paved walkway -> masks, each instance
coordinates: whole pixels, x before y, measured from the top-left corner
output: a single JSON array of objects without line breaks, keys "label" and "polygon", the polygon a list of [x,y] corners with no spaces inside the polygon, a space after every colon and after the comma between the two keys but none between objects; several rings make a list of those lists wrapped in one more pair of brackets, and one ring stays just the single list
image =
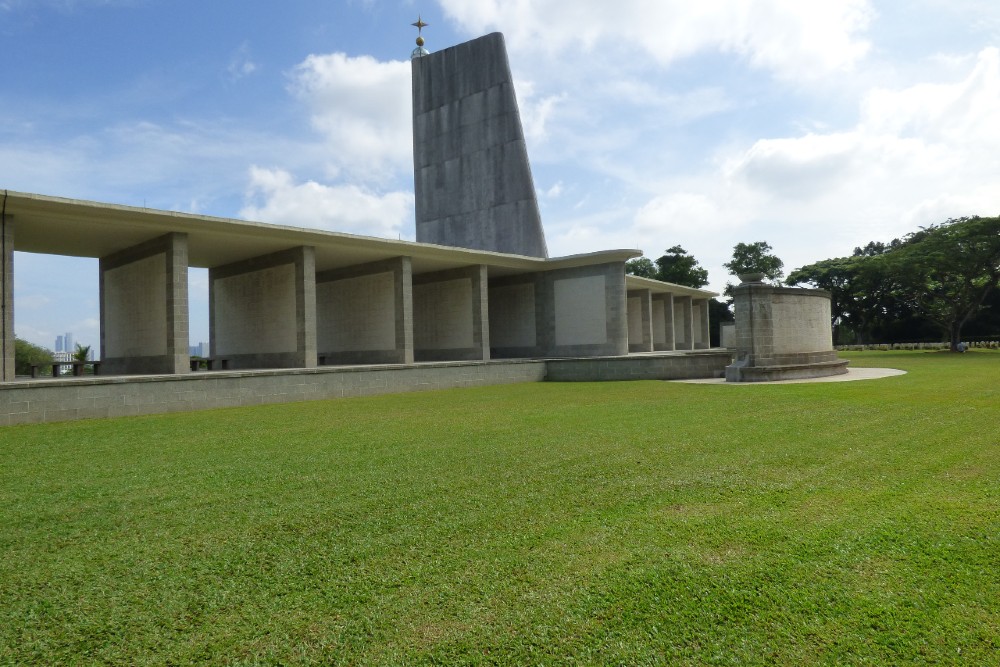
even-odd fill
[{"label": "paved walkway", "polygon": [[810,383],[833,382],[841,382],[877,379],[905,374],[906,371],[888,368],[849,368],[846,374],[837,375],[817,378],[801,379],[761,382],[727,383],[724,378],[697,379],[685,380],[675,380],[675,382],[702,384],[726,384],[735,386],[775,384]]}]

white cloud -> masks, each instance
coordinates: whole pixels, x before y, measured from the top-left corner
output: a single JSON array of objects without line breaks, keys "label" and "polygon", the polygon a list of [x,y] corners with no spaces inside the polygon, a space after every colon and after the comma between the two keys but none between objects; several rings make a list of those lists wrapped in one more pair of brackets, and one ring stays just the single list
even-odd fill
[{"label": "white cloud", "polygon": [[[1000,189],[995,178],[1000,162],[1000,81],[1000,50],[991,47],[981,52],[969,76],[950,84],[920,84],[899,90],[883,89],[872,91],[862,103],[859,125],[846,132],[758,141],[732,165],[734,176],[774,198],[811,201],[819,218],[833,211],[845,219],[882,217],[881,228],[889,233],[902,233],[907,225],[942,221],[924,219],[927,214],[946,217],[976,213],[992,215],[1000,208]],[[955,207],[945,214],[946,206]]]},{"label": "white cloud", "polygon": [[293,90],[311,109],[313,126],[327,138],[331,164],[336,168],[343,168],[351,178],[373,178],[410,166],[412,159],[412,125],[410,79],[410,63],[400,61],[381,62],[369,56],[349,57],[341,52],[327,55],[311,55],[293,70]]},{"label": "white cloud", "polygon": [[[689,192],[679,192],[672,194],[655,197],[640,209],[635,215],[635,229],[641,232],[644,236],[683,233],[692,228],[705,229],[717,229],[724,220],[721,206],[706,194]],[[731,224],[732,220],[726,221]]]},{"label": "white cloud", "polygon": [[709,269],[717,289],[728,247],[719,248],[719,240],[769,240],[790,269],[828,257],[849,253],[853,247],[871,240],[891,240],[925,225],[964,215],[995,215],[1000,213],[1000,186],[995,177],[1000,170],[1000,98],[1000,50],[991,47],[982,51],[964,76],[950,83],[874,90],[861,102],[856,125],[845,130],[756,140],[749,147],[731,151],[713,168],[661,183],[661,192],[637,210],[631,229],[622,230],[621,239],[634,235],[668,245],[676,241],[701,250],[696,254]]},{"label": "white cloud", "polygon": [[249,201],[239,214],[244,218],[272,223],[391,238],[398,237],[404,230],[409,231],[413,214],[413,194],[408,192],[391,192],[380,194],[363,187],[351,184],[325,185],[312,181],[297,184],[287,171],[253,167],[250,171]]},{"label": "white cloud", "polygon": [[556,183],[546,190],[538,192],[538,196],[543,199],[557,199],[563,194],[564,188],[562,181],[557,181]]},{"label": "white cloud", "polygon": [[248,43],[244,42],[230,57],[230,61],[227,67],[227,73],[230,80],[235,81],[246,77],[252,74],[257,70],[257,66],[253,61]]},{"label": "white cloud", "polygon": [[705,0],[701,2],[662,0],[653,4],[645,0],[622,0],[612,3],[601,0],[578,0],[570,4],[557,0],[438,0],[447,16],[472,35],[502,28],[513,50],[575,52],[602,59],[623,48],[664,65],[701,52],[714,51],[738,54],[754,66],[770,70],[781,78],[797,80],[819,80],[829,71],[849,69],[868,52],[869,44],[862,37],[875,15],[867,0],[827,0],[823,2],[803,2],[799,0],[760,0],[753,2],[733,2],[729,0]]}]

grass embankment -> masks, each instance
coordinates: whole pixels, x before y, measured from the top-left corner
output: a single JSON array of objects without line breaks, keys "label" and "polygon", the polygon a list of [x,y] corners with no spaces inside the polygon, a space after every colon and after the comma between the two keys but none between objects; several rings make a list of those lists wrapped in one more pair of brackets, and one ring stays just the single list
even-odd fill
[{"label": "grass embankment", "polygon": [[764,386],[709,386],[666,383],[536,384],[0,429],[0,664],[330,663],[539,663],[802,664],[999,663],[1000,656],[1000,352],[961,355],[934,353],[862,353],[850,355],[854,364],[905,368],[910,374],[876,381]]}]

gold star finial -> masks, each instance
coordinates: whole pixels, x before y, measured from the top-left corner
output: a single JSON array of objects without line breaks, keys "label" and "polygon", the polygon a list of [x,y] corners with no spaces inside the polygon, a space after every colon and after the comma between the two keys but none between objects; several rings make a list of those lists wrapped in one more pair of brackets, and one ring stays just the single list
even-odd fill
[{"label": "gold star finial", "polygon": [[423,48],[424,44],[424,40],[422,36],[422,28],[430,25],[423,21],[419,14],[418,17],[418,21],[410,25],[418,28],[418,36],[416,39],[417,49],[415,49],[411,55],[411,57],[419,57],[427,54],[427,50]]}]

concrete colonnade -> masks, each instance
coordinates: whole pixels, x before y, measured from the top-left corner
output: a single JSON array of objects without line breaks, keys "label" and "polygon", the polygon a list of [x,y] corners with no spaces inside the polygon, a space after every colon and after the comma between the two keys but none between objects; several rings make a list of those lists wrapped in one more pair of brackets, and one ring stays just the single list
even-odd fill
[{"label": "concrete colonnade", "polygon": [[[380,364],[513,358],[620,356],[630,353],[708,348],[708,300],[642,288],[627,290],[623,262],[618,261],[490,277],[490,267],[480,264],[414,275],[412,257],[402,256],[317,272],[314,247],[300,246],[209,268],[210,351],[218,369],[265,368],[310,368],[319,365]],[[188,373],[188,234],[169,233],[100,258],[101,372],[108,374]],[[4,221],[2,240],[4,327],[4,381],[13,380],[13,225],[9,218]]]},{"label": "concrete colonnade", "polygon": [[651,302],[653,337],[653,345],[654,351],[675,351],[675,337],[673,293],[658,293],[652,295]]},{"label": "concrete colonnade", "polygon": [[654,352],[653,299],[651,290],[647,289],[628,290],[628,320],[629,352]]},{"label": "concrete colonnade", "polygon": [[710,349],[709,301],[708,298],[692,298],[692,333],[693,349]]},{"label": "concrete colonnade", "polygon": [[628,291],[628,352],[643,352],[706,349],[710,348],[709,308],[708,299],[674,294],[669,292],[654,293],[648,289],[636,289]]}]

